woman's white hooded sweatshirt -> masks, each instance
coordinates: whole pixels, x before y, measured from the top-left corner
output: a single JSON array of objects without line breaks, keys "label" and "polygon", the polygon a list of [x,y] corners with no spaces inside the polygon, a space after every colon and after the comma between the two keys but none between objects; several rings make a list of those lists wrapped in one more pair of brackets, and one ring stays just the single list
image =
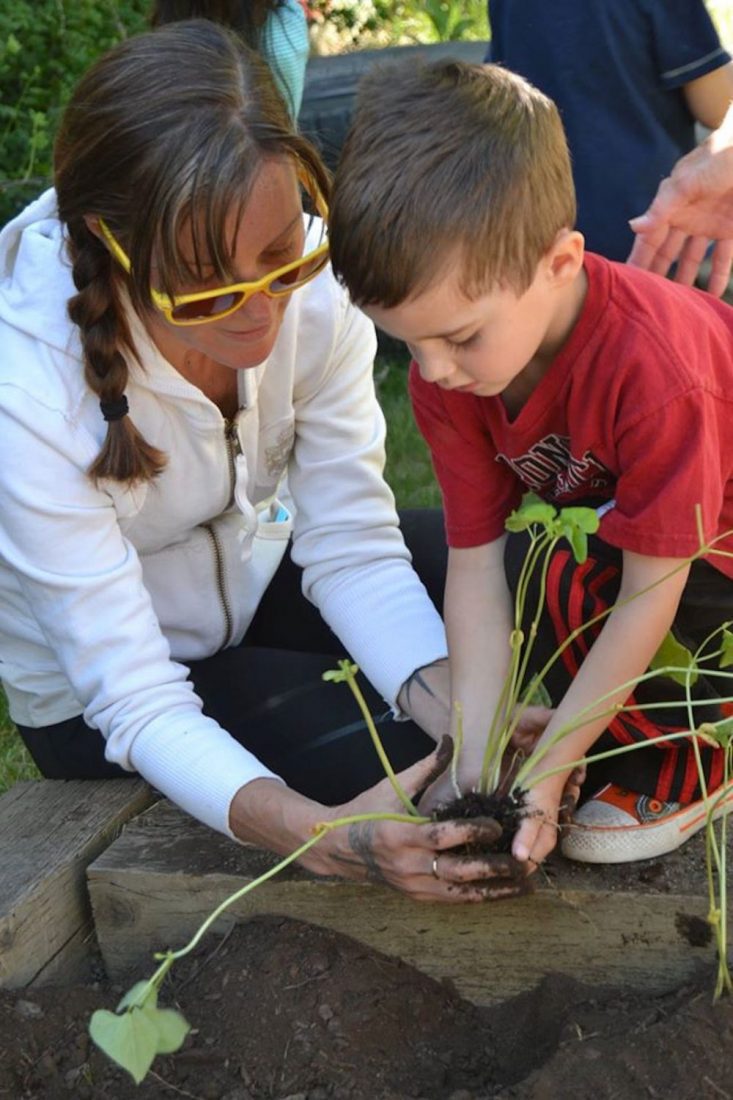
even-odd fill
[{"label": "woman's white hooded sweatshirt", "polygon": [[[227,835],[230,800],[244,783],[273,774],[202,711],[183,664],[240,642],[292,535],[292,557],[303,569],[303,590],[389,705],[413,670],[446,655],[443,625],[409,563],[390,491],[383,480],[384,421],[374,394],[371,366],[376,344],[371,323],[350,304],[328,269],[291,297],[274,350],[264,363],[238,373],[240,410],[232,422],[159,354],[138,318],[131,314],[131,329],[140,362],[128,356],[130,417],[144,437],[168,456],[161,476],[131,489],[111,480],[95,486],[87,473],[107,433],[97,397],[85,383],[78,331],[68,318],[67,302],[75,292],[53,191],[48,191],[0,233],[0,674],[15,722],[36,728],[79,715],[106,737],[108,759],[140,774],[184,809]],[[289,508],[276,496],[287,477]]]}]

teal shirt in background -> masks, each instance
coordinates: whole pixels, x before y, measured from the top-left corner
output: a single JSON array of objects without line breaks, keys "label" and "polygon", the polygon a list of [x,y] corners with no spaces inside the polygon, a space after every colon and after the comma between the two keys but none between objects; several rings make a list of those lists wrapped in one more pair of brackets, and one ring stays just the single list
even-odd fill
[{"label": "teal shirt in background", "polygon": [[283,0],[282,4],[269,14],[262,31],[260,46],[262,55],[270,67],[278,87],[286,102],[293,118],[297,118],[303,95],[306,66],[309,54],[309,41],[306,17],[299,0]]}]

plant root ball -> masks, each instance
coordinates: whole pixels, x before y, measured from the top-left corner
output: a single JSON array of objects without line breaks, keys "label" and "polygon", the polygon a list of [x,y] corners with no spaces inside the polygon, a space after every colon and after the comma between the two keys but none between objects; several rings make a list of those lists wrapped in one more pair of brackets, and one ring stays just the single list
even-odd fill
[{"label": "plant root ball", "polygon": [[[526,814],[525,808],[526,794],[524,790],[519,789],[509,794],[494,792],[487,794],[473,791],[436,808],[432,815],[435,821],[462,820],[477,818],[494,818],[502,827],[502,832],[495,843],[489,846],[483,845],[480,849],[496,852],[507,852],[511,850],[512,841],[521,821]],[[466,854],[478,850],[467,845]]]}]

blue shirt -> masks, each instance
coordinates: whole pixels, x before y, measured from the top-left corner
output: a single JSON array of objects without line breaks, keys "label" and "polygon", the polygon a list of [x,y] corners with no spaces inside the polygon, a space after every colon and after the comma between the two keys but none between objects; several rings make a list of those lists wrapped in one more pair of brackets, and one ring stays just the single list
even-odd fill
[{"label": "blue shirt", "polygon": [[269,65],[279,89],[284,98],[293,118],[297,118],[303,94],[306,66],[309,54],[309,41],[306,17],[299,0],[285,0],[269,13],[261,34],[260,45],[261,53]]},{"label": "blue shirt", "polygon": [[588,248],[613,259],[626,260],[634,239],[627,220],[646,211],[662,178],[668,175],[677,160],[696,145],[695,121],[686,104],[682,87],[729,61],[702,0],[488,0],[492,40],[487,58],[523,75],[555,101],[560,109],[570,146],[578,201],[578,227],[585,235]]}]

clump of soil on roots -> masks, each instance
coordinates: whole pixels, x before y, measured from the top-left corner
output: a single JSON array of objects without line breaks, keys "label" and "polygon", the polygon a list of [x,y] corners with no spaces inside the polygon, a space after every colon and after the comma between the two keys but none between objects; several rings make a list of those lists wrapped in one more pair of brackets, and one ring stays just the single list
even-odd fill
[{"label": "clump of soil on roots", "polygon": [[502,833],[493,844],[481,844],[481,850],[503,853],[510,852],[513,839],[521,821],[526,814],[526,791],[518,789],[509,794],[472,792],[467,793],[436,809],[432,816],[437,821],[482,819],[493,818],[502,828]]},{"label": "clump of soil on roots", "polygon": [[460,997],[451,986],[335,932],[288,919],[269,916],[252,918],[221,937],[208,937],[194,956],[181,960],[163,989],[161,1003],[177,1005],[193,1027],[182,1052],[155,1060],[153,1071],[139,1088],[97,1051],[86,1035],[89,1016],[96,1007],[113,1007],[132,981],[111,986],[102,978],[71,988],[0,992],[0,1096],[9,1100],[172,1100],[468,1100],[648,1100],[652,1096],[688,1100],[716,1100],[731,1095],[730,1060],[733,1047],[733,1001],[711,1005],[712,974],[668,995],[622,994],[589,987],[563,975],[548,974],[535,989],[490,1008],[479,1008]]}]

